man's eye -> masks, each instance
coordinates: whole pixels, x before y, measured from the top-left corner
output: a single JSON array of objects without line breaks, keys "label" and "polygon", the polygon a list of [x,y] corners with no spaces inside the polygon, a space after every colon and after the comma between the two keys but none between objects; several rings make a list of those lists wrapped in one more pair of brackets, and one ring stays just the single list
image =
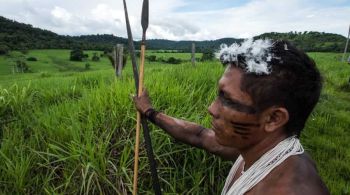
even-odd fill
[{"label": "man's eye", "polygon": [[224,92],[221,90],[218,91],[218,96],[220,97],[224,97]]}]

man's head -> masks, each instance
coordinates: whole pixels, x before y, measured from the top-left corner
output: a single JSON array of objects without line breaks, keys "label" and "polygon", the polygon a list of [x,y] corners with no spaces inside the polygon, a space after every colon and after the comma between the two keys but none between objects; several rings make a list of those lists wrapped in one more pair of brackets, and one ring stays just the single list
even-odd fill
[{"label": "man's head", "polygon": [[[250,98],[245,98],[251,109],[245,110],[235,110],[250,115],[254,115],[258,116],[268,110],[280,111],[278,113],[284,112],[286,120],[282,127],[287,135],[299,135],[302,130],[309,115],[318,101],[322,85],[320,74],[313,60],[308,57],[305,53],[299,50],[287,41],[275,41],[275,42],[264,40],[254,41],[251,40],[242,44],[243,48],[239,45],[235,45],[230,47],[223,47],[220,57],[222,63],[228,66],[223,78],[228,76],[228,72],[237,72],[239,69],[240,79],[239,86],[240,92],[245,94]],[[244,102],[243,98],[240,102]]]}]

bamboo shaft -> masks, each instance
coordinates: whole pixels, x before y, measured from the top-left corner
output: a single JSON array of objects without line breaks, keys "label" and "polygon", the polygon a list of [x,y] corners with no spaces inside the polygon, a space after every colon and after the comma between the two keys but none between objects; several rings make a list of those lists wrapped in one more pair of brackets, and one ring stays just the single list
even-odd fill
[{"label": "bamboo shaft", "polygon": [[[139,154],[139,142],[141,123],[141,113],[139,112],[137,112],[137,117],[136,136],[135,144],[134,169],[133,188],[133,195],[136,195],[137,193],[138,172]],[[144,71],[144,62],[145,50],[145,46],[143,43],[141,46],[141,59],[139,77],[138,95],[139,97],[142,93],[143,89]]]}]

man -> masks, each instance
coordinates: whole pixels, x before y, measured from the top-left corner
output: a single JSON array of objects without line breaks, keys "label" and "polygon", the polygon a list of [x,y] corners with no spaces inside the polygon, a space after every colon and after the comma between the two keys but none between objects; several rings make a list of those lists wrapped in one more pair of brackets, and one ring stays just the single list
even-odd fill
[{"label": "man", "polygon": [[219,54],[223,64],[227,66],[226,70],[219,82],[218,96],[208,109],[212,119],[212,128],[208,129],[197,124],[174,118],[153,109],[146,91],[139,97],[134,97],[136,108],[150,120],[178,140],[193,146],[204,149],[212,153],[235,162],[227,178],[222,194],[238,195],[243,194],[302,194],[313,195],[330,194],[318,174],[314,163],[304,151],[298,139],[308,117],[318,101],[322,85],[320,74],[313,60],[286,41],[256,40],[247,40],[240,45],[234,44],[229,47],[223,45]]}]

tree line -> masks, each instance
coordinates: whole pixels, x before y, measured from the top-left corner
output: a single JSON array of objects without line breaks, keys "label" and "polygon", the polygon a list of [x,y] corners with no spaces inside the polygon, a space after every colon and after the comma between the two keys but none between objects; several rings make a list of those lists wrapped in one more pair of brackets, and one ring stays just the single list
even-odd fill
[{"label": "tree line", "polygon": [[262,38],[281,39],[285,39],[290,41],[299,48],[300,48],[307,52],[313,51],[324,52],[342,52],[344,49],[346,41],[346,39],[344,36],[336,34],[320,32],[306,31],[304,32],[297,32],[279,33],[273,32],[269,33],[265,33],[254,38],[257,38],[255,39]]},{"label": "tree line", "polygon": [[[67,36],[59,35],[53,32],[34,27],[29,24],[20,23],[0,16],[0,55],[8,53],[11,50],[47,49],[67,49],[80,48],[84,50],[98,50],[103,51],[110,50],[116,43],[127,44],[127,40],[128,39],[107,34],[95,35]],[[300,48],[306,51],[333,52],[342,52],[345,46],[346,39],[344,36],[336,34],[320,32],[304,32],[298,32],[278,33],[274,32],[262,34],[253,38],[255,39],[262,38],[281,39],[285,39],[290,41]],[[178,52],[191,52],[191,43],[196,43],[196,52],[199,52],[203,53],[209,50],[214,51],[223,43],[230,45],[235,42],[240,42],[244,39],[226,38],[206,41],[174,41],[159,39],[147,40],[147,48],[157,50],[175,50]],[[135,41],[135,47],[140,48],[140,41]]]}]

